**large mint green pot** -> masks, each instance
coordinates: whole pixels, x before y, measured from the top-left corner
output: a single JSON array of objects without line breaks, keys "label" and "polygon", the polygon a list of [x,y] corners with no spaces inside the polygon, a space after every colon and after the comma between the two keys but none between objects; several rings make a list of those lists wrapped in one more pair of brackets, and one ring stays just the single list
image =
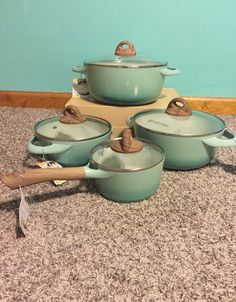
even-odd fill
[{"label": "large mint green pot", "polygon": [[208,164],[215,156],[217,149],[223,147],[236,147],[236,140],[235,135],[226,130],[224,121],[216,116],[206,113],[198,111],[192,111],[192,115],[193,118],[185,116],[171,116],[165,113],[165,109],[155,109],[140,112],[129,118],[128,123],[134,130],[135,136],[139,138],[145,138],[160,145],[164,150],[166,157],[164,167],[169,169],[178,170],[186,170],[199,168]]},{"label": "large mint green pot", "polygon": [[114,67],[106,67],[95,65],[91,65],[85,64],[85,67],[76,67],[72,70],[79,72],[84,73],[86,76],[89,93],[94,99],[103,103],[114,105],[141,105],[151,103],[155,101],[160,97],[164,82],[165,77],[178,74],[180,70],[174,69],[170,69],[166,67],[120,68]]},{"label": "large mint green pot", "polygon": [[111,138],[112,128],[111,124],[109,122],[99,118],[86,116],[86,124],[90,123],[90,127],[95,127],[95,129],[89,129],[90,132],[86,132],[86,127],[83,125],[68,125],[60,123],[59,117],[54,117],[41,121],[36,124],[34,129],[35,135],[27,144],[27,150],[31,153],[40,155],[44,157],[48,160],[52,160],[57,162],[64,166],[81,166],[87,164],[90,159],[90,150],[98,144],[106,141]]},{"label": "large mint green pot", "polygon": [[166,76],[173,76],[179,73],[178,69],[167,67],[167,63],[163,63],[151,61],[134,59],[134,55],[129,52],[131,45],[129,41],[124,41],[123,44],[128,45],[128,54],[121,52],[120,56],[118,51],[115,57],[111,59],[96,61],[85,61],[83,66],[77,66],[73,68],[73,71],[78,72],[85,75],[90,95],[96,100],[103,103],[114,105],[141,105],[150,103],[156,101],[161,95],[161,93]]}]

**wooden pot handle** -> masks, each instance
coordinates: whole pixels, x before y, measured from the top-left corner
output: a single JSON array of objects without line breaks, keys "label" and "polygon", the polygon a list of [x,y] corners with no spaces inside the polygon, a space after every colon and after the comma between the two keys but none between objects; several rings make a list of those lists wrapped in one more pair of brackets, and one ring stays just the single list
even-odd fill
[{"label": "wooden pot handle", "polygon": [[72,167],[70,168],[50,168],[42,169],[44,168],[32,169],[25,169],[21,171],[17,172],[13,172],[8,174],[0,175],[1,181],[7,186],[12,189],[16,189],[20,186],[22,187],[58,179],[68,180],[81,179],[85,177],[85,171],[83,167]]},{"label": "wooden pot handle", "polygon": [[63,112],[63,116],[59,118],[60,122],[68,124],[77,124],[81,123],[85,121],[85,117],[80,113],[80,111],[77,106],[73,105],[70,105],[66,106]]},{"label": "wooden pot handle", "polygon": [[168,105],[165,111],[168,114],[178,116],[188,116],[192,115],[192,110],[190,106],[186,100],[180,97],[175,97],[177,98],[172,99]]},{"label": "wooden pot handle", "polygon": [[[117,46],[115,51],[115,55],[120,56],[134,56],[136,55],[136,51],[134,45],[130,42],[126,40],[125,41],[121,41]],[[124,46],[128,46],[129,47],[124,47]]]},{"label": "wooden pot handle", "polygon": [[133,138],[132,135],[131,130],[128,128],[127,128],[123,130],[122,134],[122,138],[118,140],[114,140],[114,141],[111,146],[112,149],[117,152],[122,153],[132,153],[140,151],[143,149],[143,144],[139,141]]},{"label": "wooden pot handle", "polygon": [[127,128],[127,129],[124,130],[122,136],[121,145],[123,152],[129,152],[130,148],[132,147],[132,143],[133,139],[132,137],[131,130]]}]

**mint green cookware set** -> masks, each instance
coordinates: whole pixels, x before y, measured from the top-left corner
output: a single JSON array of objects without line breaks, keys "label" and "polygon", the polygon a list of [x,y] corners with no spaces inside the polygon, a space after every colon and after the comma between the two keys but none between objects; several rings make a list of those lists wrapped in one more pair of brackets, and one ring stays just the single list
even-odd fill
[{"label": "mint green cookware set", "polygon": [[[94,178],[99,194],[111,200],[121,202],[132,202],[146,199],[158,191],[163,168],[178,170],[187,170],[199,168],[208,164],[214,157],[218,147],[236,147],[236,136],[228,131],[223,120],[216,116],[203,112],[192,110],[183,98],[174,98],[165,109],[154,109],[141,111],[128,118],[127,122],[128,128],[124,130],[120,138],[111,139],[112,131],[112,125],[107,121],[98,117],[88,116],[82,116],[76,106],[67,106],[61,117],[54,117],[41,121],[35,125],[34,136],[27,145],[27,149],[30,153],[42,155],[48,159],[62,164],[63,168],[43,169],[27,169],[9,174],[1,175],[1,180],[8,186],[13,189],[56,179],[81,179]],[[177,69],[168,68],[166,63],[134,59],[136,53],[133,45],[126,40],[117,45],[114,58],[97,61],[86,61],[82,67],[75,67],[73,70],[85,74],[91,96],[99,102],[119,106],[127,106],[145,104],[156,101],[160,95],[165,77],[180,73]]]}]

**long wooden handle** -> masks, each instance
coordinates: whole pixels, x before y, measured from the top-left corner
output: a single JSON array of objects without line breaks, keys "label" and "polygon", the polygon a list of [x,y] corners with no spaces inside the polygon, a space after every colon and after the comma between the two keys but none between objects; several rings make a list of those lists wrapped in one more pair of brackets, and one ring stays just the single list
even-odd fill
[{"label": "long wooden handle", "polygon": [[83,167],[73,167],[69,168],[50,168],[42,169],[43,168],[36,169],[25,169],[21,171],[17,172],[13,172],[9,174],[0,175],[0,178],[2,182],[12,189],[16,189],[20,186],[26,186],[36,184],[53,180],[58,179],[64,180],[68,180],[81,179],[85,177],[85,171]]}]

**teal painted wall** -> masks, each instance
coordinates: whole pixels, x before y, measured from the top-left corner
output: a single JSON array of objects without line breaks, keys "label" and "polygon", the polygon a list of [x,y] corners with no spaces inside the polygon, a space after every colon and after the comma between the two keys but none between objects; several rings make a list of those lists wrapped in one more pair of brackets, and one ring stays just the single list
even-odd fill
[{"label": "teal painted wall", "polygon": [[57,91],[71,91],[71,82],[75,74],[70,69],[75,65],[81,65],[84,59],[97,58],[112,55],[116,46],[121,40],[128,39],[135,44],[138,56],[167,61],[169,66],[176,67],[181,70],[181,74],[171,78],[166,78],[165,87],[174,87],[182,95],[236,97],[236,0],[230,0],[128,0],[63,0],[0,0],[0,90]]}]

